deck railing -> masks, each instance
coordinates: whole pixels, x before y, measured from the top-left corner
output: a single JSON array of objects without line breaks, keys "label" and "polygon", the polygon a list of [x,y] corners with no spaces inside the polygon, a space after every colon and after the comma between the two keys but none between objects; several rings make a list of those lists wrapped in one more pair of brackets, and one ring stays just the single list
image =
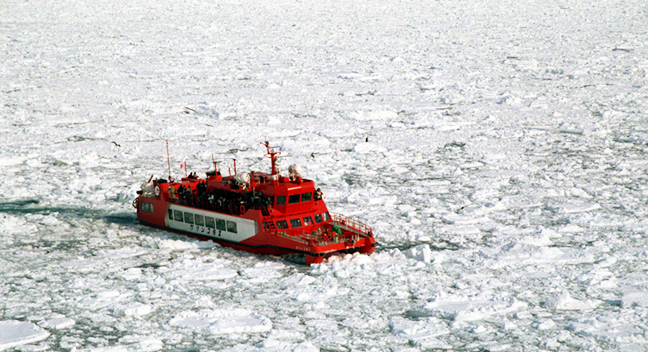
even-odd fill
[{"label": "deck railing", "polygon": [[368,235],[372,235],[372,229],[367,225],[359,221],[359,220],[335,213],[330,213],[332,222],[339,226],[343,231],[345,228],[351,231],[357,232]]},{"label": "deck railing", "polygon": [[[312,244],[324,245],[349,241],[355,242],[361,237],[373,237],[372,228],[357,220],[340,214],[330,213],[332,219],[323,223],[313,231],[308,231],[296,229],[292,229],[288,232],[284,230],[274,229],[269,232],[279,236],[298,241],[305,244],[314,245]],[[333,230],[335,224],[341,231],[341,235]]]}]

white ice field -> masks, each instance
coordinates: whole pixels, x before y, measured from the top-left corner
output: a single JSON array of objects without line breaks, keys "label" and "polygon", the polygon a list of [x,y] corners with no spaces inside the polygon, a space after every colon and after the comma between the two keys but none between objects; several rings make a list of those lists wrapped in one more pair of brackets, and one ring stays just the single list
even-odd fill
[{"label": "white ice field", "polygon": [[[645,0],[466,1],[462,0],[132,0],[3,0],[0,9],[0,351],[380,351],[648,351],[648,6]],[[236,158],[238,170],[270,170],[261,141],[284,147],[280,165],[299,164],[324,192],[329,210],[358,218],[373,226],[379,246],[374,254],[338,257],[309,268],[274,257],[248,254],[138,225],[131,203],[139,186],[151,176],[168,177],[165,140],[169,141],[173,175],[185,174],[178,166],[186,159],[190,170],[204,176],[214,156],[225,172]]]}]

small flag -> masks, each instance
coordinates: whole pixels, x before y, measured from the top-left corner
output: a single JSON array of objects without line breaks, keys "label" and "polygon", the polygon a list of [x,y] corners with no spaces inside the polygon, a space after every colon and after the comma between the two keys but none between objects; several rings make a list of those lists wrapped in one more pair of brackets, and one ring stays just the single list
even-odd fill
[{"label": "small flag", "polygon": [[188,172],[187,168],[187,164],[186,159],[180,166],[180,168],[185,170],[185,177],[189,176],[187,174]]}]

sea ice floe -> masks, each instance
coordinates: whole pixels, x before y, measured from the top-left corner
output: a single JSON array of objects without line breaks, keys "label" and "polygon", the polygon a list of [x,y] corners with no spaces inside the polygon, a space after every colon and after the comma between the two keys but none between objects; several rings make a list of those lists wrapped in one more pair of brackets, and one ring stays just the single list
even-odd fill
[{"label": "sea ice floe", "polygon": [[624,293],[621,300],[622,307],[626,308],[639,307],[648,307],[648,290],[638,291],[629,291]]},{"label": "sea ice floe", "polygon": [[4,321],[0,321],[0,350],[3,350],[22,345],[37,342],[45,339],[51,334],[39,326],[32,323],[13,320],[6,320]]},{"label": "sea ice floe", "polygon": [[[5,234],[10,235],[8,234],[19,233],[25,230],[23,226],[27,225],[27,221],[23,218],[10,215],[6,214],[0,214],[0,231]],[[9,241],[9,236],[0,236],[0,241]]]},{"label": "sea ice floe", "polygon": [[321,286],[313,287],[304,285],[292,288],[289,288],[286,292],[287,296],[301,302],[318,302],[325,301],[333,297],[342,296],[350,290],[346,288],[340,288],[336,285],[325,286]]},{"label": "sea ice floe", "polygon": [[387,149],[379,145],[374,144],[369,142],[364,142],[356,145],[352,150],[356,153],[366,153],[381,152],[385,152],[388,150]]},{"label": "sea ice floe", "polygon": [[297,273],[279,280],[280,283],[287,286],[292,287],[305,286],[311,284],[317,280],[313,276],[305,275],[301,273]]},{"label": "sea ice floe", "polygon": [[134,280],[139,280],[144,278],[144,276],[141,269],[139,268],[129,268],[123,272],[118,275],[120,277],[125,280],[131,281]]},{"label": "sea ice floe", "polygon": [[169,325],[187,328],[201,333],[218,334],[247,333],[255,333],[269,331],[272,329],[272,324],[269,319],[259,314],[245,309],[237,308],[229,308],[231,309],[208,310],[197,312],[188,311],[182,312],[174,317],[169,321]]},{"label": "sea ice floe", "polygon": [[518,262],[537,263],[555,260],[566,255],[565,251],[558,248],[552,248],[550,247],[533,245],[520,242],[510,241],[499,248],[499,253],[496,254],[499,260],[513,260]]},{"label": "sea ice floe", "polygon": [[388,322],[384,319],[379,317],[378,318],[374,318],[367,316],[353,316],[345,319],[339,323],[341,326],[352,327],[368,332],[380,330],[384,330],[388,326]]},{"label": "sea ice floe", "polygon": [[472,214],[469,216],[461,215],[451,212],[440,214],[439,217],[443,223],[451,225],[472,225],[481,223],[489,221],[488,217],[476,217]]},{"label": "sea ice floe", "polygon": [[393,317],[390,323],[391,332],[396,335],[405,338],[415,345],[419,346],[426,349],[449,349],[453,347],[440,340],[437,337],[450,333],[450,330],[445,322],[438,318],[432,317],[422,318],[418,320],[412,320],[401,317]]},{"label": "sea ice floe", "polygon": [[42,327],[48,329],[55,329],[60,330],[65,329],[71,327],[75,325],[76,321],[72,319],[64,317],[60,318],[55,318],[44,321],[38,324]]},{"label": "sea ice floe", "polygon": [[116,290],[106,290],[100,292],[76,298],[77,304],[81,307],[93,310],[104,308],[109,306],[124,299],[130,295],[128,294],[123,294]]},{"label": "sea ice floe", "polygon": [[[628,323],[628,315],[615,314],[610,312],[600,312],[599,314],[593,315],[580,315],[576,316],[567,324],[566,329],[581,337],[592,337],[624,345],[643,345],[643,349],[639,349],[639,351],[646,351],[645,347],[648,343],[648,339],[645,335],[646,330],[645,325]],[[627,350],[633,350],[632,348]]]},{"label": "sea ice floe", "polygon": [[162,350],[164,347],[164,343],[161,339],[154,337],[150,337],[140,341],[133,345],[133,348],[129,349],[138,352],[149,352]]},{"label": "sea ice floe", "polygon": [[405,300],[410,298],[411,296],[412,295],[408,292],[401,290],[395,290],[390,293],[390,297],[397,300]]},{"label": "sea ice floe", "polygon": [[323,319],[312,318],[307,320],[303,323],[307,326],[317,331],[338,331],[338,323],[336,320],[327,318]]},{"label": "sea ice floe", "polygon": [[128,348],[125,346],[106,346],[104,347],[100,347],[90,348],[77,350],[75,351],[82,352],[130,352]]},{"label": "sea ice floe", "polygon": [[194,259],[184,258],[175,262],[171,265],[165,271],[162,276],[166,279],[171,280],[187,280],[206,281],[223,280],[238,276],[238,271],[227,266],[228,262],[224,260],[215,260],[212,262],[204,262],[202,258]]},{"label": "sea ice floe", "polygon": [[448,297],[438,298],[428,303],[424,306],[424,310],[440,317],[457,321],[472,321],[484,319],[494,315],[501,315],[510,314],[525,308],[527,304],[519,301],[512,297],[507,299],[483,298],[471,298],[456,296],[450,296]]},{"label": "sea ice floe", "polygon": [[410,248],[403,251],[403,252],[407,257],[415,259],[423,262],[428,263],[432,262],[433,258],[433,254],[428,244],[421,244]]},{"label": "sea ice floe", "polygon": [[600,204],[594,203],[585,203],[581,204],[569,204],[561,206],[560,209],[563,213],[570,214],[586,212],[597,210],[601,208]]},{"label": "sea ice floe", "polygon": [[90,193],[96,186],[101,185],[102,180],[97,177],[90,176],[83,178],[78,178],[71,182],[68,186],[70,190],[72,190],[83,193]]},{"label": "sea ice floe", "polygon": [[578,281],[583,285],[587,286],[588,292],[598,289],[606,289],[613,288],[617,286],[617,279],[612,271],[609,270],[607,266],[603,265],[604,266],[598,266],[591,270],[583,271],[578,277]]},{"label": "sea ice floe", "polygon": [[248,279],[252,282],[263,282],[281,277],[283,274],[281,270],[285,267],[282,263],[270,263],[258,263],[255,267],[246,269],[241,272],[241,276]]},{"label": "sea ice floe", "polygon": [[543,231],[544,232],[527,234],[527,235],[521,238],[521,242],[527,244],[535,246],[548,246],[552,244],[551,238],[551,234],[549,234]]},{"label": "sea ice floe", "polygon": [[[481,233],[480,229],[478,227],[469,225],[447,225],[440,228],[439,232],[450,235],[463,236],[473,235],[477,235]],[[462,242],[460,238],[456,239],[457,243]]]},{"label": "sea ice floe", "polygon": [[22,164],[26,159],[27,158],[19,157],[10,157],[6,158],[0,158],[0,166],[6,167],[7,166],[14,166]]},{"label": "sea ice floe", "polygon": [[210,106],[209,106],[205,103],[198,105],[194,107],[193,112],[197,114],[214,118],[219,118],[220,114],[216,109]]},{"label": "sea ice floe", "polygon": [[380,120],[392,120],[397,118],[398,114],[394,111],[387,110],[365,111],[360,110],[356,111],[350,113],[349,115],[352,119],[361,121]]},{"label": "sea ice floe", "polygon": [[592,199],[593,197],[585,191],[583,189],[574,187],[570,189],[569,190],[569,194],[570,192],[571,196],[588,199]]},{"label": "sea ice floe", "polygon": [[116,313],[125,316],[142,316],[151,313],[152,309],[150,305],[134,302],[115,308]]},{"label": "sea ice floe", "polygon": [[[278,341],[282,341],[297,342],[305,340],[305,334],[300,331],[292,329],[287,329],[275,328],[267,334],[267,340]],[[295,321],[299,321],[299,318],[295,317]]]},{"label": "sea ice floe", "polygon": [[549,319],[544,319],[534,323],[533,326],[539,330],[548,330],[552,329],[556,327],[556,323],[553,320]]},{"label": "sea ice floe", "polygon": [[255,346],[246,345],[242,344],[221,350],[221,352],[318,352],[321,350],[309,341],[297,342],[298,343],[275,340],[275,339],[268,338],[261,343]]},{"label": "sea ice floe", "polygon": [[163,239],[159,239],[154,242],[155,248],[161,249],[165,249],[175,251],[194,250],[198,248],[198,243],[192,241],[182,240]]}]

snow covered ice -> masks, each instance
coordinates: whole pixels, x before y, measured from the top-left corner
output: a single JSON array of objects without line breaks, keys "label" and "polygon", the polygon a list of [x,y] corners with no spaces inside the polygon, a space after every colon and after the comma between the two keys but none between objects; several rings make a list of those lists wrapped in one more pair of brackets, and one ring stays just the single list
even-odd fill
[{"label": "snow covered ice", "polygon": [[13,347],[28,343],[39,341],[47,338],[49,334],[47,331],[29,322],[24,322],[12,320],[8,320],[6,321],[0,321],[0,350],[4,350]]},{"label": "snow covered ice", "polygon": [[[349,1],[82,1],[4,0],[0,18],[0,299],[0,350],[33,351],[426,351],[430,350],[589,351],[648,351],[648,81],[648,15],[644,1],[425,1],[421,0]],[[212,154],[225,171],[236,158],[239,170],[269,170],[260,142],[267,140],[283,148],[281,166],[300,165],[305,177],[317,180],[332,211],[354,216],[373,227],[379,246],[374,254],[332,257],[325,263],[308,268],[275,257],[252,255],[138,225],[131,204],[142,181],[167,175],[165,140],[169,141],[173,175],[185,174],[178,166],[186,160],[190,171],[203,174],[211,168]]]}]

